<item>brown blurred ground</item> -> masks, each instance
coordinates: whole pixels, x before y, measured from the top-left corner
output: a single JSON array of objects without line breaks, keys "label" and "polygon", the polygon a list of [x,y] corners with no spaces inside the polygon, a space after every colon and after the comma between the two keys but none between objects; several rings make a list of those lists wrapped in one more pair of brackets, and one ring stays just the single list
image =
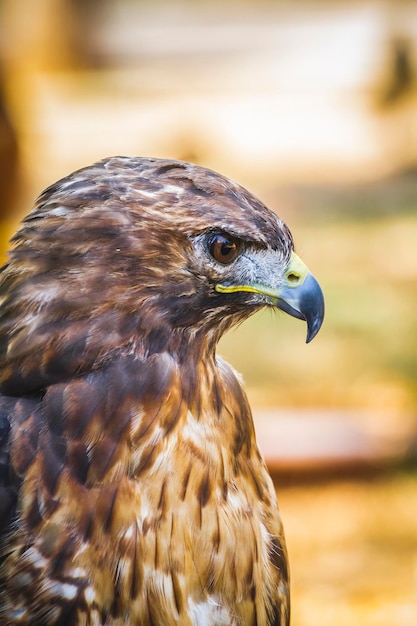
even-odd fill
[{"label": "brown blurred ground", "polygon": [[351,481],[347,480],[307,487],[299,486],[276,489],[285,525],[292,576],[292,626],[414,626],[417,622],[417,509],[416,503],[417,479],[415,474],[405,473],[384,474],[375,480]]}]

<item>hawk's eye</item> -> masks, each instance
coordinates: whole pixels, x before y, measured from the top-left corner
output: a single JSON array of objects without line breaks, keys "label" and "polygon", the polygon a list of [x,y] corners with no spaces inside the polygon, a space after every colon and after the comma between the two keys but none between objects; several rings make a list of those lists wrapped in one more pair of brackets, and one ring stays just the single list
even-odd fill
[{"label": "hawk's eye", "polygon": [[229,235],[215,234],[209,239],[209,252],[217,262],[226,265],[232,263],[237,258],[240,249],[239,240]]}]

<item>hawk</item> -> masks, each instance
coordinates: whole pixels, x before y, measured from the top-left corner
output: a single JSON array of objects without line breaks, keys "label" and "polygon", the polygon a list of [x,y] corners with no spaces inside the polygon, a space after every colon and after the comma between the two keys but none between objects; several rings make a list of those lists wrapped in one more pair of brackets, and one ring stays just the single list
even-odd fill
[{"label": "hawk", "polygon": [[308,322],[307,342],[315,336],[323,322],[324,302],[320,286],[294,251],[292,236],[283,222],[245,189],[211,170],[180,161],[115,156],[75,172],[45,190],[13,239],[14,246],[0,276],[0,624],[14,625],[146,626],[287,625],[289,620],[289,591],[285,542],[273,484],[257,446],[251,411],[237,373],[215,353],[219,338],[227,330],[263,307],[276,307]]}]

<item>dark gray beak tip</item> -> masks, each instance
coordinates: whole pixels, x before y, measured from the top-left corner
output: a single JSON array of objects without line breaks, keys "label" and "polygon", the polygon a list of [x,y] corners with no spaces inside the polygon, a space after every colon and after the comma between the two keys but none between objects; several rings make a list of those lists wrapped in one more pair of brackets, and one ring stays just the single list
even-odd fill
[{"label": "dark gray beak tip", "polygon": [[322,312],[319,314],[310,318],[310,320],[307,319],[307,330],[306,343],[311,342],[318,333],[322,325],[324,317],[324,301],[323,303]]},{"label": "dark gray beak tip", "polygon": [[282,291],[278,303],[279,308],[289,314],[299,319],[305,320],[307,324],[307,332],[306,343],[309,343],[318,334],[323,322],[325,309],[323,292],[318,282],[312,274],[308,273],[304,281],[300,286],[293,288],[289,287]]},{"label": "dark gray beak tip", "polygon": [[306,278],[303,286],[305,290],[302,300],[302,313],[304,314],[307,325],[307,330],[306,343],[309,343],[318,333],[322,325],[324,318],[325,306],[323,293],[319,284],[312,274],[309,274]]}]

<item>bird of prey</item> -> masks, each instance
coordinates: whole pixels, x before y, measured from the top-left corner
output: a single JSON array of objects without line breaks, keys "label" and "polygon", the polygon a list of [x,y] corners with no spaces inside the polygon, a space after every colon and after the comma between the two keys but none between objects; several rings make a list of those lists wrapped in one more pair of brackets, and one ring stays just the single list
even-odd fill
[{"label": "bird of prey", "polygon": [[75,172],[45,190],[13,239],[14,246],[0,276],[0,624],[20,625],[139,626],[286,626],[290,620],[286,548],[274,488],[256,442],[251,411],[238,374],[216,354],[216,344],[225,331],[263,307],[276,307],[307,321],[307,342],[318,333],[324,314],[324,299],[318,283],[294,251],[293,240],[286,225],[243,187],[210,170],[180,161],[115,156]]}]

